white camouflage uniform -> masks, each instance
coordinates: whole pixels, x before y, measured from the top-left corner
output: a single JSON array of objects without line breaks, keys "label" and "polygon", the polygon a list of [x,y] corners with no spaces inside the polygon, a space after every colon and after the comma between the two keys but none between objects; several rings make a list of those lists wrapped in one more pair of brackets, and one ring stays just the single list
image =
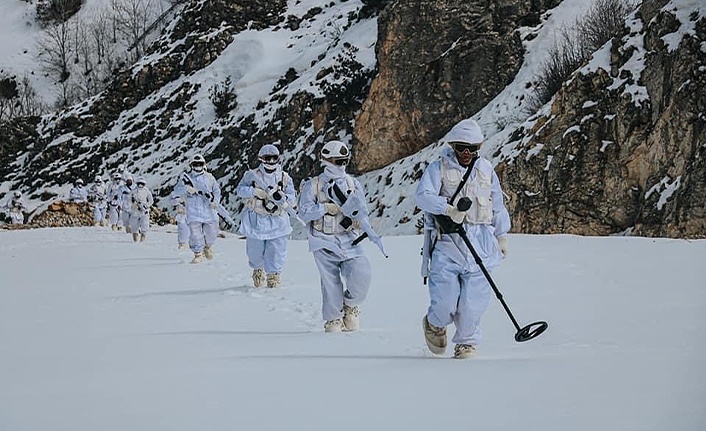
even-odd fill
[{"label": "white camouflage uniform", "polygon": [[340,225],[345,215],[341,212],[334,216],[328,215],[324,204],[333,202],[328,191],[333,180],[350,199],[357,199],[364,203],[364,190],[356,179],[345,173],[345,167],[324,162],[324,172],[318,176],[303,182],[299,199],[299,215],[307,224],[309,247],[320,273],[320,282],[322,294],[322,315],[325,322],[343,317],[344,304],[350,307],[358,306],[365,301],[371,282],[371,267],[361,245],[351,245],[362,233],[356,221],[348,229]]},{"label": "white camouflage uniform", "polygon": [[439,234],[433,216],[446,214],[449,204],[454,204],[462,197],[470,197],[472,204],[463,220],[463,226],[471,243],[482,259],[484,265],[489,272],[504,259],[497,239],[505,236],[510,228],[510,218],[503,202],[503,195],[498,178],[489,160],[479,157],[476,161],[465,185],[453,203],[448,202],[460,183],[467,168],[460,165],[452,148],[445,145],[440,160],[434,161],[426,168],[416,191],[416,205],[425,212],[424,221],[425,236],[422,275],[429,278],[430,305],[427,314],[428,323],[437,327],[445,327],[454,322],[456,330],[452,343],[476,346],[481,340],[480,320],[487,308],[491,295],[491,287],[465,244],[458,234]]},{"label": "white camouflage uniform", "polygon": [[[242,214],[238,233],[246,237],[246,249],[249,265],[252,269],[263,268],[266,273],[280,273],[285,263],[287,254],[287,240],[292,230],[289,214],[286,209],[294,204],[296,198],[293,182],[290,176],[283,172],[279,164],[273,165],[269,173],[263,162],[258,168],[247,171],[239,183],[237,189],[237,195],[242,198],[246,198],[247,202]],[[260,152],[260,156],[265,155],[279,156],[279,152],[274,145],[266,145]],[[255,189],[260,189],[269,194],[265,201],[254,195]],[[271,154],[267,153],[271,149]]]}]

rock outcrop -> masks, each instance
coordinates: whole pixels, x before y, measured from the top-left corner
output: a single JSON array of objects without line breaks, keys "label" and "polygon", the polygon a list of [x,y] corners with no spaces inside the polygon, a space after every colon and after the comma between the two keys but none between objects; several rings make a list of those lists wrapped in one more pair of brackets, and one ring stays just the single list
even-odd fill
[{"label": "rock outcrop", "polygon": [[560,0],[548,1],[516,0],[498,2],[488,1],[446,0],[435,1],[411,0],[394,2],[388,5],[379,16],[378,42],[376,48],[379,69],[360,114],[356,120],[355,135],[357,142],[354,154],[355,164],[361,173],[378,169],[404,157],[413,154],[441,137],[457,122],[474,114],[489,102],[513,80],[523,61],[523,47],[517,29],[522,26],[537,25],[543,11],[558,4]]},{"label": "rock outcrop", "polygon": [[696,6],[690,11],[665,7],[667,0],[647,0],[633,17],[629,18],[623,32],[594,55],[590,63],[574,74],[553,99],[551,106],[515,133],[512,141],[497,154],[503,161],[499,166],[506,192],[511,196],[510,207],[516,232],[539,233],[568,233],[588,235],[608,235],[622,232],[648,236],[687,237],[706,237],[706,67],[706,13]]}]

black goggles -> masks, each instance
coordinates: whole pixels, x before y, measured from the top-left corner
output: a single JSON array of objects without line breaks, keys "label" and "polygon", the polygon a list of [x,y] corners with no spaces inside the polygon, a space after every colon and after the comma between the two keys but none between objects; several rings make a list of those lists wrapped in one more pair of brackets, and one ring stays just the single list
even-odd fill
[{"label": "black goggles", "polygon": [[279,156],[273,155],[269,155],[265,156],[262,156],[261,159],[262,162],[268,164],[274,164],[278,163],[279,159]]},{"label": "black goggles", "polygon": [[472,153],[478,151],[480,147],[480,144],[474,144],[458,142],[452,143],[453,150],[458,153],[462,153],[466,151],[468,151]]},{"label": "black goggles", "polygon": [[194,162],[190,165],[193,167],[201,167],[205,166],[205,163],[201,162]]}]

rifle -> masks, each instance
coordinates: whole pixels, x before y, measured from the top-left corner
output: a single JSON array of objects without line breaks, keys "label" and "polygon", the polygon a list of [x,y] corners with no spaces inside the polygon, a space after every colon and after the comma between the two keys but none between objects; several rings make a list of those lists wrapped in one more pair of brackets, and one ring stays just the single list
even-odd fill
[{"label": "rifle", "polygon": [[[363,241],[365,238],[369,238],[380,250],[385,257],[389,257],[385,252],[381,237],[375,232],[370,224],[368,216],[366,215],[360,219],[361,229],[365,232],[352,242],[352,245],[356,245]],[[344,205],[347,201],[347,197],[332,178],[329,182],[331,185],[330,189],[334,192],[339,203],[339,207]],[[345,215],[339,224],[346,229],[353,223],[351,217]]]},{"label": "rifle", "polygon": [[226,225],[226,227],[229,231],[235,224],[235,222],[230,215],[228,211],[220,202],[216,202],[214,197],[212,193],[202,190],[196,187],[194,182],[186,172],[183,172],[182,178],[185,184],[197,190],[197,194],[198,194],[205,198],[211,203],[215,203],[217,215],[223,220]]},{"label": "rifle", "polygon": [[[273,187],[265,185],[257,174],[253,172],[253,179],[252,186],[257,187],[265,191],[269,194]],[[298,215],[295,209],[288,204],[285,209],[289,215],[304,226],[306,226],[306,224]],[[278,210],[278,205],[270,200],[263,200],[263,206],[267,211],[272,213]],[[284,198],[282,189],[277,189],[272,192],[271,197],[278,201],[282,200]],[[280,186],[283,187],[283,186],[280,180]]]}]

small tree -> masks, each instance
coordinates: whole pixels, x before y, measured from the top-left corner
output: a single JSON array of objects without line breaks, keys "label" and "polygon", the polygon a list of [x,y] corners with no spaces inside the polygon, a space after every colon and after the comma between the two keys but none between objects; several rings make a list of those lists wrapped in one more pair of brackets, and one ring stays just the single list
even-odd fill
[{"label": "small tree", "polygon": [[209,90],[210,99],[214,106],[215,113],[218,118],[225,118],[229,113],[231,111],[237,107],[237,97],[232,86],[232,82],[229,75],[221,84],[215,83]]},{"label": "small tree", "polygon": [[33,89],[27,76],[19,80],[14,76],[0,76],[0,123],[10,120],[17,117],[41,115],[47,111],[47,107],[41,102],[35,90]]},{"label": "small tree", "polygon": [[122,37],[130,48],[129,59],[130,63],[137,61],[144,53],[147,47],[147,41],[144,37],[149,25],[159,16],[155,0],[112,0],[115,23],[115,28],[117,35]]}]

